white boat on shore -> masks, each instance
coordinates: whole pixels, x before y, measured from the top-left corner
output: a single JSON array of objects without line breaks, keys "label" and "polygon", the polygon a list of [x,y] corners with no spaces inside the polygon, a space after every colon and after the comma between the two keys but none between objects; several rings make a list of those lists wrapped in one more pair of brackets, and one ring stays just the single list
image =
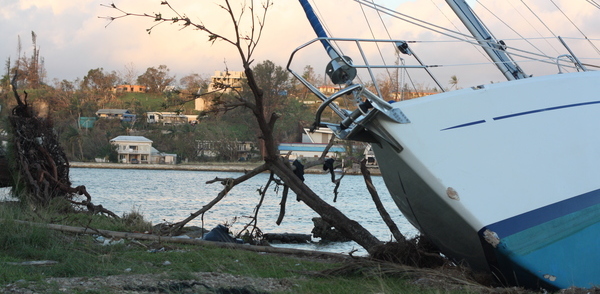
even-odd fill
[{"label": "white boat on shore", "polygon": [[[288,65],[289,71],[323,101],[316,118],[315,127],[329,127],[342,139],[370,142],[388,190],[405,217],[423,234],[435,243],[444,254],[458,262],[465,262],[474,269],[493,272],[502,283],[550,290],[573,287],[590,288],[600,285],[600,137],[600,72],[590,70],[594,65],[582,63],[561,40],[567,53],[556,58],[557,72],[568,65],[574,72],[534,77],[526,75],[512,60],[504,43],[495,39],[480,22],[463,0],[446,0],[508,81],[446,92],[416,99],[388,103],[376,90],[372,91],[355,76],[365,73],[375,84],[373,70],[382,67],[364,60],[363,43],[375,43],[396,48],[415,57],[404,40],[337,39],[328,37],[306,0],[300,0],[318,38],[301,46],[293,52]],[[326,72],[340,90],[329,97],[321,93],[291,67],[293,59],[303,48],[321,42],[332,60]],[[339,123],[322,123],[319,117],[325,107],[331,107],[341,118]],[[356,103],[353,109],[340,109],[333,101],[348,96]],[[395,64],[391,68],[428,68],[425,64],[410,66]],[[354,61],[339,52],[361,52]],[[339,49],[345,42],[357,47],[355,51]]]}]

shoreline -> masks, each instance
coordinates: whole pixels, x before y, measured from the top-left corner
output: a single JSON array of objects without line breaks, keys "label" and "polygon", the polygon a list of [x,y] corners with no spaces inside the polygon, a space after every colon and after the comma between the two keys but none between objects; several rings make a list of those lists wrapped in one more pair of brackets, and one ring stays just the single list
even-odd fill
[{"label": "shoreline", "polygon": [[[261,165],[261,163],[246,163],[242,164],[238,163],[227,163],[185,164],[138,164],[116,163],[81,162],[70,162],[70,168],[94,168],[117,169],[134,169],[157,170],[171,170],[194,171],[213,171],[236,172],[247,172]],[[320,166],[305,169],[305,173],[316,174],[321,174],[325,173]],[[355,175],[359,175],[361,174],[359,169],[348,169],[345,174]],[[373,176],[377,176],[381,175],[379,168],[369,168],[369,170]]]}]

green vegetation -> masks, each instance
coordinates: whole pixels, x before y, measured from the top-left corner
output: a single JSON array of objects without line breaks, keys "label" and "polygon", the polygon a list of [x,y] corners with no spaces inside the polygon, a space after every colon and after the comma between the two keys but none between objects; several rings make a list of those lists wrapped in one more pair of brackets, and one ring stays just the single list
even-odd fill
[{"label": "green vegetation", "polygon": [[[134,77],[125,78],[113,71],[109,72],[101,68],[92,69],[81,79],[73,81],[55,80],[52,85],[44,83],[31,83],[28,73],[22,73],[17,80],[19,91],[28,91],[28,100],[39,113],[50,117],[59,136],[61,145],[70,161],[92,161],[96,158],[103,158],[115,161],[116,157],[108,140],[121,135],[145,136],[153,141],[153,147],[163,152],[176,154],[179,162],[196,162],[209,160],[226,161],[238,161],[238,154],[231,154],[235,142],[252,142],[259,147],[260,132],[251,111],[243,107],[227,107],[218,112],[201,113],[195,109],[194,93],[206,91],[208,80],[196,74],[183,77],[180,81],[180,87],[174,87],[172,91],[156,91],[174,85],[174,77],[169,75],[167,66],[162,65],[157,68],[149,68],[146,73],[138,76],[138,83],[149,88],[148,93],[115,92],[112,87],[122,84],[136,83]],[[306,93],[306,89],[296,81],[292,79],[286,70],[270,61],[258,63],[254,71],[265,93],[265,112],[283,114],[277,121],[275,135],[278,142],[296,142],[301,140],[302,127],[309,126],[312,121],[314,109],[318,104],[306,104],[302,102],[312,100],[314,95]],[[145,112],[174,112],[189,115],[199,115],[199,123],[195,125],[167,125],[146,122]],[[94,117],[98,109],[126,109],[137,116],[134,122],[104,119],[97,120],[92,128],[84,128],[79,125],[80,117]],[[8,69],[1,82],[4,91],[0,90],[1,119],[5,119],[16,102],[7,84],[10,76]],[[225,104],[234,105],[240,101],[232,94],[215,93],[202,97],[216,108]],[[208,159],[197,155],[202,152],[198,148],[198,141],[221,143],[216,153],[217,157]],[[242,98],[247,99],[249,89],[243,89]],[[8,129],[2,124],[1,129]]]},{"label": "green vegetation", "polygon": [[[121,244],[106,246],[97,241],[97,236],[66,233],[51,230],[28,224],[19,223],[14,219],[26,219],[38,222],[51,219],[63,224],[77,225],[105,229],[117,229],[135,231],[143,227],[143,219],[135,212],[124,221],[112,220],[104,217],[73,213],[60,215],[45,211],[32,213],[16,204],[8,202],[0,202],[0,211],[0,263],[0,291],[8,284],[26,285],[36,281],[36,287],[44,287],[43,292],[59,292],[60,285],[42,282],[47,278],[56,277],[98,277],[118,275],[130,275],[133,280],[139,274],[162,274],[164,279],[177,280],[192,280],[195,272],[209,272],[254,278],[264,278],[285,279],[290,287],[283,293],[452,293],[447,291],[423,289],[402,278],[387,276],[382,273],[371,275],[355,274],[345,274],[333,276],[317,276],[316,273],[333,270],[347,265],[348,261],[305,258],[288,255],[264,254],[242,250],[226,249],[209,246],[198,246],[174,244],[158,244],[149,242],[128,240]],[[21,265],[24,261],[56,261],[56,264],[43,266]],[[165,251],[155,252],[151,248],[165,248]],[[115,289],[100,289],[103,294]],[[83,290],[74,293],[95,293]]]}]

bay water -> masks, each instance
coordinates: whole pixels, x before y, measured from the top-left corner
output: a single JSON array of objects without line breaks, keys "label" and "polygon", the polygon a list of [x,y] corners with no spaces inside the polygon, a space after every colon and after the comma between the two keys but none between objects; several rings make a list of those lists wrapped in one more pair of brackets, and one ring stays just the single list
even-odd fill
[{"label": "bay water", "polygon": [[[236,178],[243,174],[234,172],[125,169],[71,168],[70,175],[73,186],[84,185],[91,196],[94,204],[99,204],[119,215],[135,211],[141,213],[145,219],[155,224],[166,222],[179,222],[214,199],[223,187],[219,182],[208,184],[206,182],[215,178]],[[305,183],[327,202],[363,226],[383,242],[392,240],[391,234],[377,211],[365,184],[363,177],[359,175],[345,175],[339,188],[337,201],[333,203],[334,195],[334,185],[329,174],[305,174]],[[196,218],[188,224],[205,228],[209,230],[220,224],[228,224],[232,233],[238,232],[251,220],[248,216],[253,216],[260,197],[258,190],[264,187],[269,177],[269,173],[263,173],[233,188],[227,196],[201,217]],[[287,233],[310,234],[313,227],[312,218],[319,216],[302,202],[296,201],[296,195],[290,191],[286,207],[286,214],[281,226],[275,223],[279,213],[282,190],[270,187],[258,214],[258,227],[265,233]],[[417,233],[416,229],[403,217],[391,198],[380,176],[373,176],[372,180],[386,209],[406,237],[414,237]],[[356,249],[355,255],[363,255],[367,252],[354,242],[338,242],[324,243],[313,237],[313,242],[306,244],[274,244],[272,246],[342,253],[347,253]]]}]

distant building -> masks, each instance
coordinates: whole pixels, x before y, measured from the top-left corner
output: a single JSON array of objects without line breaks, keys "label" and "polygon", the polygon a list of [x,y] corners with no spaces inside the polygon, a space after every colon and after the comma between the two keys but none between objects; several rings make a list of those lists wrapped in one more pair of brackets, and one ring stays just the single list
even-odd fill
[{"label": "distant building", "polygon": [[[209,83],[207,91],[208,93],[221,90],[226,93],[231,91],[232,89],[236,89],[240,90],[246,78],[244,71],[215,71],[214,75],[211,78],[211,82]],[[195,110],[200,111],[205,111],[209,109],[212,104],[211,98],[204,96],[195,99]]]},{"label": "distant building", "polygon": [[246,78],[243,71],[215,71],[215,74],[211,77],[211,81],[208,87],[208,92],[216,91],[220,89],[225,89],[225,92],[229,92],[233,88],[241,89],[243,82]]},{"label": "distant building", "polygon": [[[196,140],[197,148],[196,146],[197,157],[215,157],[220,155],[223,156],[229,156],[233,160],[237,160],[241,161],[249,159],[252,155],[252,153],[256,150],[256,146],[254,142],[242,141],[218,141]],[[221,152],[225,152],[229,154],[220,154]]]},{"label": "distant building", "polygon": [[[316,130],[312,134],[306,127],[302,136],[302,142],[292,143],[280,143],[278,147],[281,156],[286,156],[289,154],[289,160],[301,159],[312,160],[310,159],[320,157],[328,144],[332,136],[334,136],[333,132],[329,129],[325,128]],[[344,154],[346,151],[344,147],[340,145],[332,145],[325,157],[335,158],[339,154]]]},{"label": "distant building", "polygon": [[341,89],[340,87],[330,86],[321,86],[317,89],[322,93],[326,95],[330,95],[333,94]]},{"label": "distant building", "polygon": [[146,90],[148,90],[146,86],[138,85],[118,85],[113,88],[113,92],[116,93],[130,92],[133,93],[143,93],[148,91]]},{"label": "distant building", "polygon": [[187,115],[175,112],[146,112],[146,123],[161,123],[164,125],[169,125],[184,124],[188,123],[193,124],[197,123],[197,115]]},{"label": "distant building", "polygon": [[123,109],[101,109],[96,112],[96,116],[98,116],[98,118],[119,119],[123,121],[135,121],[136,117],[136,115],[129,112],[129,110]]},{"label": "distant building", "polygon": [[117,146],[118,158],[120,163],[151,163],[152,145],[153,141],[142,136],[119,136],[110,140],[110,143]]},{"label": "distant building", "polygon": [[139,163],[146,164],[150,163],[157,164],[175,164],[178,156],[175,154],[169,154],[161,152],[152,147],[153,141],[142,136],[119,136],[110,140],[110,143],[117,146],[118,159],[120,163],[128,163],[135,164]]}]

